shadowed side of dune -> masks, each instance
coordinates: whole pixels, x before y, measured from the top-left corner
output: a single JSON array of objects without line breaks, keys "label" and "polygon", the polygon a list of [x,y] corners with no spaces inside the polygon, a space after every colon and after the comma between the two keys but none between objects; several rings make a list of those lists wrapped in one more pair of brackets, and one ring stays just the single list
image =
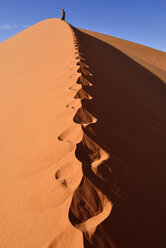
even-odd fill
[{"label": "shadowed side of dune", "polygon": [[[155,74],[156,73],[161,76],[162,71],[164,72],[166,69],[166,53],[143,45],[118,38],[108,35],[100,33],[92,32],[94,31],[82,30],[80,28],[80,32],[81,31],[96,38],[101,40],[113,46],[125,54],[130,57],[138,63],[139,63],[144,67],[151,71],[151,70],[155,70]],[[161,71],[160,72],[155,69],[155,67],[159,69]]]},{"label": "shadowed side of dune", "polygon": [[[99,223],[96,218],[96,227],[90,235],[84,232],[84,243],[85,247],[94,247],[98,248],[115,247],[142,247],[153,246],[164,247],[164,237],[165,209],[166,205],[165,194],[165,189],[166,185],[165,180],[166,172],[165,165],[166,155],[164,150],[166,134],[165,126],[166,122],[165,112],[166,102],[165,95],[166,91],[164,83],[156,76],[114,47],[102,41],[84,33],[73,27],[76,36],[79,43],[77,55],[82,63],[79,72],[83,74],[83,78],[80,77],[77,83],[82,85],[81,93],[77,92],[76,97],[86,96],[81,99],[82,106],[74,117],[74,121],[81,124],[84,135],[82,141],[77,145],[76,152],[76,157],[82,162],[83,172],[83,178],[81,183],[75,192],[73,198],[69,213],[69,217],[72,224],[81,230],[82,224],[103,212],[105,198],[114,205],[108,219],[106,215]],[[93,117],[98,121],[92,121]]]}]

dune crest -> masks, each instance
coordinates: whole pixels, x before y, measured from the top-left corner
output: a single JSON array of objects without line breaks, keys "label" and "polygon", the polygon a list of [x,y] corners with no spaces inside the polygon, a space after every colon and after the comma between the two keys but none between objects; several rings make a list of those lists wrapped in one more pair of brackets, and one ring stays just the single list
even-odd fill
[{"label": "dune crest", "polygon": [[[85,135],[84,130],[89,124],[96,123],[97,119],[92,115],[84,108],[82,103],[82,107],[78,108],[78,110],[74,116],[73,121],[81,125],[83,132],[83,136],[82,141],[78,143],[76,150],[76,157],[82,162],[83,172],[83,177],[82,181],[80,185],[76,190],[74,194],[70,209],[69,216],[71,223],[85,235],[87,239],[91,242],[91,237],[94,233],[98,225],[108,217],[112,209],[112,203],[108,199],[100,190],[100,188],[96,188],[92,183],[90,187],[86,183],[84,184],[86,176],[84,173],[84,168],[92,171],[91,166],[96,167],[106,160],[109,155],[103,156],[104,152],[99,152],[100,148],[91,140]],[[92,74],[89,67],[84,58],[84,55],[75,29],[71,26],[73,34],[75,47],[76,51],[78,51],[78,56],[75,58],[80,61],[76,64],[80,66],[77,72],[81,73],[80,77],[78,78],[77,83],[82,85],[82,89],[77,92],[75,98],[80,99],[83,101],[91,101],[92,97],[87,97],[88,93],[83,88],[83,86],[93,87],[93,83],[91,82],[91,78]],[[95,210],[95,212],[91,204],[92,198],[93,196],[98,206],[101,205],[101,209]],[[80,145],[85,147],[83,149],[87,150],[87,154],[82,157],[82,150],[79,150]],[[96,196],[95,197],[92,193],[90,198],[88,198],[90,191],[94,191]],[[78,196],[82,190],[84,194],[83,198]],[[86,217],[87,213],[84,213],[85,209],[89,212],[88,218]],[[81,94],[80,96],[80,91],[84,93],[83,98]],[[81,218],[77,219],[80,214],[82,212]]]}]

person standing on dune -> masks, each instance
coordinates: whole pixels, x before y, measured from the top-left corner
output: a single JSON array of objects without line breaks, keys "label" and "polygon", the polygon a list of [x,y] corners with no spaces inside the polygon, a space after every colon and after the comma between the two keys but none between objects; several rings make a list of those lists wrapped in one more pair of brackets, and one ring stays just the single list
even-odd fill
[{"label": "person standing on dune", "polygon": [[64,20],[65,22],[65,12],[63,8],[62,11],[62,16],[61,20]]}]

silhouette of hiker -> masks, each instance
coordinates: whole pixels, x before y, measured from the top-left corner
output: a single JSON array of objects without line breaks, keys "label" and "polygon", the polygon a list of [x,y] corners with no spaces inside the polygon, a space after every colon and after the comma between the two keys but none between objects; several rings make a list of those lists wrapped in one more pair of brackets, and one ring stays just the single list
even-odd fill
[{"label": "silhouette of hiker", "polygon": [[65,22],[65,12],[63,8],[62,11],[62,16],[61,20],[64,20]]}]

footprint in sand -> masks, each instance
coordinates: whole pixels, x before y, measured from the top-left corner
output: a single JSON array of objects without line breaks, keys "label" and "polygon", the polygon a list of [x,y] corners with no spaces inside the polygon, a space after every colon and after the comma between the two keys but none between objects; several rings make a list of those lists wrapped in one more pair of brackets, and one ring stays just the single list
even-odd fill
[{"label": "footprint in sand", "polygon": [[73,84],[73,85],[69,87],[69,90],[77,91],[81,89],[82,88],[81,85],[75,84]]},{"label": "footprint in sand", "polygon": [[103,211],[97,215],[88,219],[88,220],[82,223],[75,225],[76,228],[80,230],[80,231],[84,233],[84,234],[88,240],[91,240],[91,236],[94,234],[96,229],[98,225],[104,221],[110,214],[113,206],[111,202],[105,197],[103,205]]},{"label": "footprint in sand", "polygon": [[70,163],[68,163],[57,170],[55,174],[55,178],[62,186],[67,188],[71,190],[75,190],[79,184],[81,180],[82,176],[82,174],[81,167],[76,164]]},{"label": "footprint in sand", "polygon": [[82,107],[80,108],[79,108],[73,119],[74,121],[75,122],[84,126],[85,126],[91,123],[96,123],[97,121],[98,120],[85,109]]},{"label": "footprint in sand", "polygon": [[76,144],[80,142],[82,140],[83,134],[82,130],[80,125],[75,125],[71,127],[64,131],[63,133],[58,136],[58,140],[63,141],[64,141]]},{"label": "footprint in sand", "polygon": [[78,89],[78,91],[74,97],[76,99],[89,99],[89,100],[93,98],[85,91],[85,90],[81,88],[79,91]]},{"label": "footprint in sand", "polygon": [[74,100],[72,101],[68,104],[67,103],[66,108],[69,108],[74,110],[78,110],[80,108],[81,104],[81,102],[79,101]]}]

